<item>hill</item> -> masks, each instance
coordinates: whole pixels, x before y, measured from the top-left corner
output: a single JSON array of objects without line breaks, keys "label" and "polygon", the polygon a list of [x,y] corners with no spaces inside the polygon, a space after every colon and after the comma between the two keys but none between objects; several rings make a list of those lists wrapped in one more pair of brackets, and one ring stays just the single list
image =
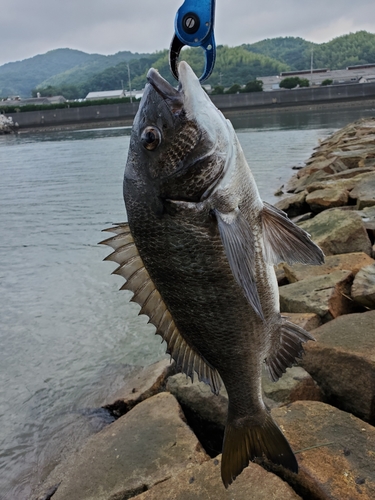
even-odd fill
[{"label": "hill", "polygon": [[24,60],[10,63],[0,66],[0,96],[19,95],[22,97],[30,97],[33,88],[38,86],[45,87],[49,85],[53,85],[57,82],[61,85],[75,85],[85,81],[93,75],[98,73],[109,67],[114,66],[121,62],[142,58],[145,54],[132,53],[128,51],[119,52],[114,55],[88,54],[81,51],[70,49],[55,49],[44,54],[35,56]]},{"label": "hill", "polygon": [[[135,54],[128,51],[119,52],[113,55],[87,54],[73,49],[58,49],[25,60],[0,66],[0,97],[17,94],[27,98],[38,91],[43,95],[62,94],[69,99],[83,98],[91,91],[100,91],[128,87],[128,72],[130,69],[131,87],[139,89],[145,85],[147,70],[153,65],[169,82],[174,82],[169,69],[168,50],[147,54]],[[371,63],[375,63],[375,34],[363,31],[338,37],[326,43],[316,44],[297,37],[278,37],[236,47],[218,46],[215,68],[207,83],[213,85],[230,86],[234,84],[244,84],[257,77],[275,75],[283,71],[309,69],[312,51],[314,58],[314,67],[325,67],[331,69],[342,69],[350,65]],[[202,74],[204,59],[202,49],[183,49],[181,56],[189,62],[197,74]]]}]

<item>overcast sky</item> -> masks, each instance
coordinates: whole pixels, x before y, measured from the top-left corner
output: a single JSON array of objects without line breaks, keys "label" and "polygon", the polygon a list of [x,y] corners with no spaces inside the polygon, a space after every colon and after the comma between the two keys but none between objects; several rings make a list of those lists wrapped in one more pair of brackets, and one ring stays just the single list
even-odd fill
[{"label": "overcast sky", "polygon": [[[10,0],[3,3],[0,12],[0,64],[20,60],[58,48],[72,48],[90,53],[113,54],[119,51],[148,52],[168,48],[174,32],[174,17],[183,0]],[[311,41],[321,43],[343,34],[364,30],[375,33],[375,0],[217,0],[215,35],[217,44],[233,46],[279,36],[299,36]]]}]

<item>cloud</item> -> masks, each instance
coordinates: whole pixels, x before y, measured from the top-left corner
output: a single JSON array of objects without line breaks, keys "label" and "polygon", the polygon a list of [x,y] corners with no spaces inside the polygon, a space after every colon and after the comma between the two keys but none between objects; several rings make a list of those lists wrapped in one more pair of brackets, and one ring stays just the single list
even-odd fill
[{"label": "cloud", "polygon": [[[134,52],[154,52],[168,47],[174,33],[174,17],[183,0],[142,0],[138,1],[120,0],[34,0],[11,0],[2,10],[0,18],[0,34],[3,49],[0,54],[0,64],[25,58],[57,48],[69,47],[91,53],[112,54],[121,50],[130,50]],[[232,46],[278,36],[299,36],[312,41],[321,42],[327,41],[339,35],[364,29],[372,32],[373,26],[370,21],[375,18],[375,2],[366,0],[345,0],[335,1],[317,0],[310,2],[299,0],[268,1],[262,2],[251,0],[218,0],[216,4],[216,24],[215,35],[217,43]]]}]

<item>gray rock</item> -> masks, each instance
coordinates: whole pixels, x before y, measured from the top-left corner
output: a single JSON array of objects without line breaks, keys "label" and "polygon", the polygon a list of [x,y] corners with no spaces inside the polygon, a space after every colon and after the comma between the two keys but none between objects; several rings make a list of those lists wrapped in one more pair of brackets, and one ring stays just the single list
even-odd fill
[{"label": "gray rock", "polygon": [[175,363],[171,363],[170,359],[163,359],[149,366],[137,370],[134,375],[130,377],[122,388],[106,399],[103,406],[110,411],[114,415],[118,417],[123,415],[129,411],[137,404],[161,391],[164,387],[168,376],[175,373]]},{"label": "gray rock", "polygon": [[229,488],[225,489],[221,481],[220,472],[221,455],[201,465],[189,468],[168,480],[137,496],[135,500],[250,500],[294,500],[302,498],[295,493],[291,487],[275,475],[265,470],[257,464],[251,463],[243,471]]},{"label": "gray rock", "polygon": [[330,322],[321,326],[312,332],[317,341],[305,344],[305,355],[300,363],[318,383],[328,400],[340,408],[368,421],[375,423],[375,326],[375,311],[352,314],[341,316]]},{"label": "gray rock", "polygon": [[311,277],[328,274],[340,270],[344,270],[351,271],[354,277],[362,267],[375,263],[373,259],[363,252],[356,252],[354,253],[338,254],[325,257],[325,263],[319,266],[296,264],[293,265],[283,264],[283,268],[287,279],[290,283],[303,280]]},{"label": "gray rock", "polygon": [[374,465],[375,453],[375,428],[350,414],[323,403],[311,401],[298,401],[287,407],[282,407],[272,410],[272,414],[285,434],[296,454],[299,465],[299,474],[289,474],[288,480],[304,498],[324,500],[373,500],[375,496],[375,469]]},{"label": "gray rock", "polygon": [[282,313],[297,313],[308,312],[316,314],[321,317],[322,322],[327,322],[340,315],[345,314],[352,309],[353,304],[350,298],[350,288],[353,278],[351,271],[336,271],[327,275],[313,277],[284,286],[279,289],[280,301],[280,308]]},{"label": "gray rock", "polygon": [[277,382],[272,382],[265,372],[262,378],[262,383],[264,394],[271,400],[284,404],[288,404],[298,400],[307,400],[322,401],[322,394],[317,384],[307,372],[301,366],[295,366],[288,369]]},{"label": "gray rock", "polygon": [[361,210],[366,207],[375,206],[375,172],[367,176],[360,182],[356,186],[350,193],[350,197],[357,200],[357,209]]},{"label": "gray rock", "polygon": [[322,212],[312,219],[299,224],[304,230],[311,234],[312,238],[322,249],[325,255],[331,255],[358,252],[364,252],[371,256],[371,243],[361,218],[356,212],[347,211],[343,211],[339,209],[333,209]]},{"label": "gray rock", "polygon": [[211,423],[224,428],[227,416],[228,398],[227,393],[223,385],[218,396],[214,395],[211,391],[210,387],[206,384],[197,380],[192,383],[190,379],[185,375],[180,373],[168,378],[166,386],[166,390],[170,392],[174,395],[181,405],[186,406],[208,423]]},{"label": "gray rock", "polygon": [[275,204],[276,207],[283,211],[287,213],[289,217],[294,217],[299,215],[307,211],[308,207],[305,201],[306,196],[307,192],[303,190],[301,193],[290,195],[283,198]]},{"label": "gray rock", "polygon": [[358,272],[355,278],[352,286],[351,295],[354,300],[361,305],[362,305],[371,309],[375,309],[375,262],[374,264],[364,267]]},{"label": "gray rock", "polygon": [[285,313],[284,311],[283,316],[293,323],[294,323],[308,331],[310,331],[316,328],[321,325],[321,320],[320,316],[314,313]]},{"label": "gray rock", "polygon": [[184,416],[176,399],[170,393],[161,393],[135,406],[131,411],[103,430],[90,438],[83,448],[60,469],[60,484],[54,496],[54,500],[102,500],[130,498],[192,465],[201,464],[209,458],[203,450],[196,437],[184,421]]},{"label": "gray rock", "polygon": [[305,199],[306,203],[309,205],[311,210],[315,212],[320,212],[329,208],[337,207],[347,205],[349,197],[349,191],[335,187],[329,188],[316,190],[308,194]]}]

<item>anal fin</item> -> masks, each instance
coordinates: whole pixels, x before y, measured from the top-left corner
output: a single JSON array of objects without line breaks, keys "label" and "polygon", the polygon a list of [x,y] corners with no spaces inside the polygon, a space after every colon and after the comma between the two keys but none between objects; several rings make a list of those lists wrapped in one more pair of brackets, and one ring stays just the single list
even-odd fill
[{"label": "anal fin", "polygon": [[[316,340],[313,336],[302,328],[281,317],[281,323],[277,331],[277,333],[273,335],[272,349],[265,360],[267,369],[271,379],[276,382],[287,369],[295,364],[298,358],[302,358],[303,352],[304,354],[303,343],[304,343],[310,340]],[[277,341],[276,334],[278,336],[278,343]]]},{"label": "anal fin", "polygon": [[139,254],[127,223],[122,223],[106,230],[115,233],[115,236],[100,242],[113,248],[114,252],[105,259],[116,262],[120,265],[113,273],[125,277],[126,283],[120,288],[132,291],[134,295],[131,300],[138,303],[141,307],[140,314],[146,314],[149,318],[149,322],[156,326],[156,333],[162,337],[167,343],[167,351],[175,361],[177,369],[181,371],[194,380],[194,372],[196,372],[199,380],[209,384],[213,393],[217,394],[221,386],[221,380],[218,373],[184,338],[179,331],[170,312],[153,282]]}]

